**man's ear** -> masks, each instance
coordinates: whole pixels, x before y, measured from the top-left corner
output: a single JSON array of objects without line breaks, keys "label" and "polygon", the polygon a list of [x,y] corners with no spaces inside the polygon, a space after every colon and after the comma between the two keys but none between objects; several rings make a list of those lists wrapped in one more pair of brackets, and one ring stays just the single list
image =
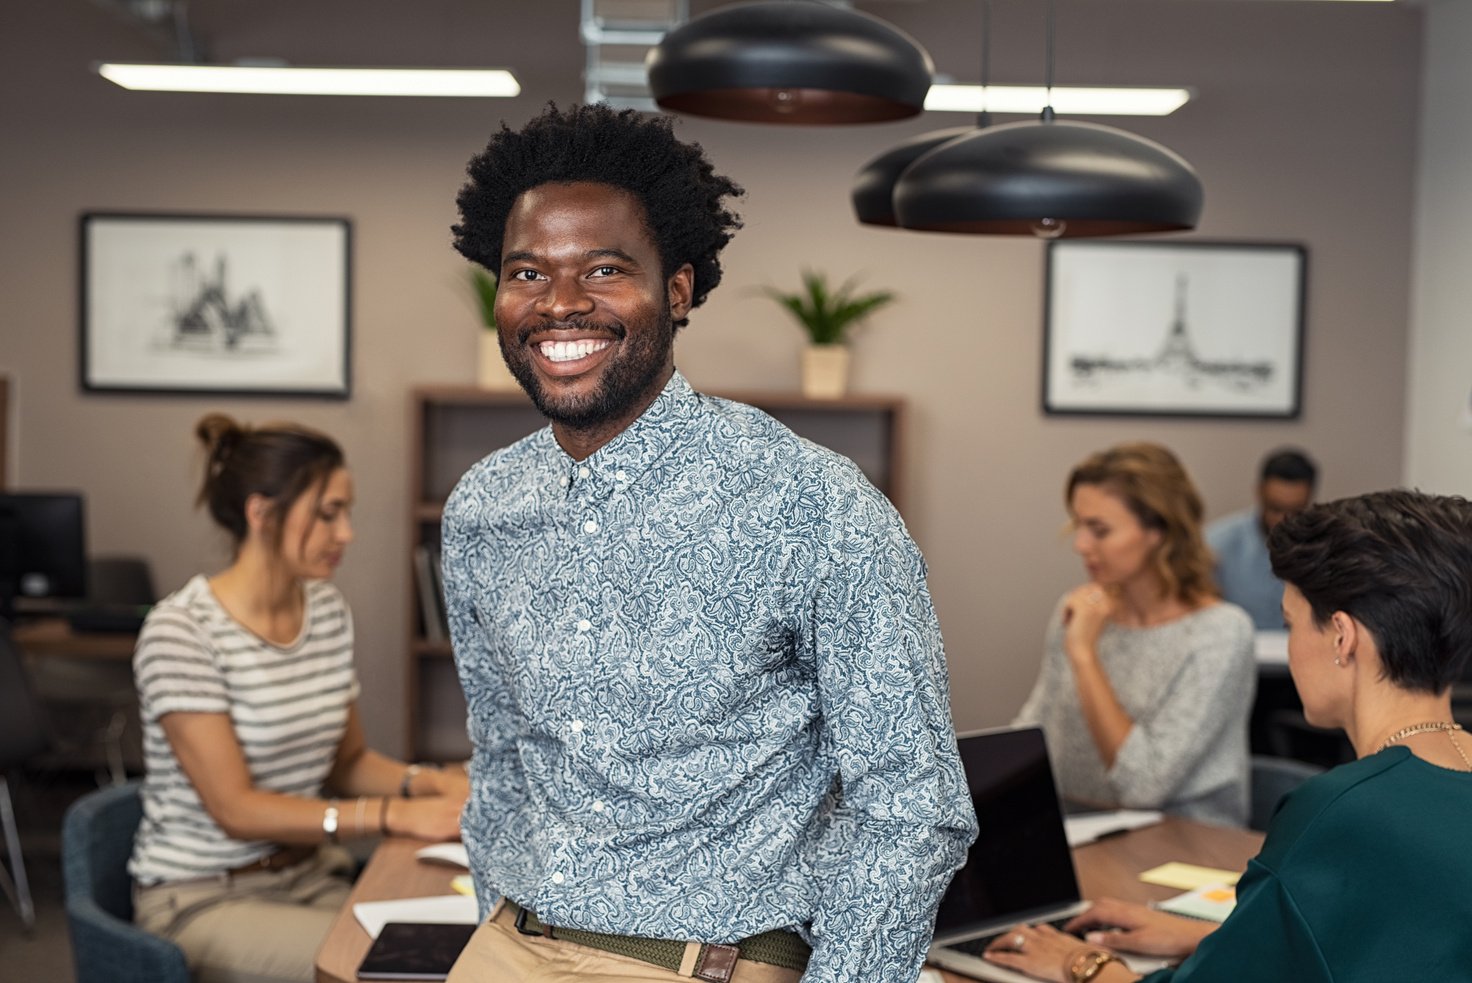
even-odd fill
[{"label": "man's ear", "polygon": [[667,282],[667,294],[671,317],[674,321],[680,321],[687,316],[693,305],[693,267],[688,263],[683,265],[673,273]]}]

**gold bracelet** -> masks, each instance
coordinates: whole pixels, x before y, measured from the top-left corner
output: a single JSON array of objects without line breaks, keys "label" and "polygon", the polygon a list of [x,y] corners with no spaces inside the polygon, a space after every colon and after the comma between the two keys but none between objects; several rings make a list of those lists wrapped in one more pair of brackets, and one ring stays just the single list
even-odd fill
[{"label": "gold bracelet", "polygon": [[357,798],[355,812],[355,818],[356,836],[361,837],[365,836],[364,820],[364,816],[366,805],[366,799],[361,796]]},{"label": "gold bracelet", "polygon": [[1106,965],[1112,962],[1119,962],[1118,957],[1108,951],[1100,949],[1089,949],[1074,957],[1068,969],[1069,976],[1072,983],[1088,983],[1101,973]]}]

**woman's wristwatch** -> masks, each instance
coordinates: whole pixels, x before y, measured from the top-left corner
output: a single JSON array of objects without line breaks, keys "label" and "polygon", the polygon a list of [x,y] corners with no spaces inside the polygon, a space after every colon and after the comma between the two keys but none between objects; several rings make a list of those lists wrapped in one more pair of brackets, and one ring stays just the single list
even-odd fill
[{"label": "woman's wristwatch", "polygon": [[1070,983],[1088,983],[1101,973],[1106,965],[1112,962],[1121,962],[1116,955],[1103,949],[1087,949],[1072,957],[1068,969]]},{"label": "woman's wristwatch", "polygon": [[339,842],[339,809],[336,800],[331,800],[324,810],[322,821],[322,828],[326,841],[334,844]]}]

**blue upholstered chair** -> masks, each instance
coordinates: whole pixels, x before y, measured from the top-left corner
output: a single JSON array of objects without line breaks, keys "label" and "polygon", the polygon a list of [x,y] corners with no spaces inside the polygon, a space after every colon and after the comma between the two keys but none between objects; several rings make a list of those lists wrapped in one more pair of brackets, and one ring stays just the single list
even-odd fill
[{"label": "blue upholstered chair", "polygon": [[175,944],[144,931],[133,924],[132,883],[126,868],[142,813],[139,782],[134,782],[93,791],[74,802],[64,817],[62,836],[65,905],[78,983],[188,983],[190,974],[182,952]]}]

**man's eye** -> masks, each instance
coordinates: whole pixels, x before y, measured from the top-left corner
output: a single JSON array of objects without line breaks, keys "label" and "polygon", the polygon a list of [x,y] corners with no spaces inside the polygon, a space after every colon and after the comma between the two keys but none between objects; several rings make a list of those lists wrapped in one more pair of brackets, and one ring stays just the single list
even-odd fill
[{"label": "man's eye", "polygon": [[592,273],[596,276],[610,276],[615,275],[619,272],[618,268],[610,266],[602,266],[595,269]]},{"label": "man's eye", "polygon": [[535,270],[526,269],[518,270],[512,273],[510,278],[514,280],[531,281],[536,279],[538,275]]}]

